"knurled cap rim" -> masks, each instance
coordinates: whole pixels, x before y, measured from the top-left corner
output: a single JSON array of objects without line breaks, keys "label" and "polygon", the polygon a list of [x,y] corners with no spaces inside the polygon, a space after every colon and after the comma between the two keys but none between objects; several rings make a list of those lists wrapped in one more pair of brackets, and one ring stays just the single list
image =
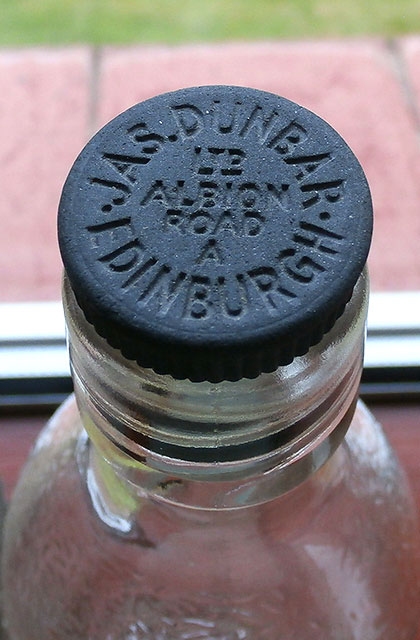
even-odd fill
[{"label": "knurled cap rim", "polygon": [[337,132],[313,113],[277,95],[241,87],[211,86],[184,89],[152,98],[133,107],[110,122],[85,146],[69,173],[59,206],[59,239],[64,265],[77,300],[86,317],[99,334],[126,357],[158,372],[195,381],[236,380],[269,372],[303,354],[327,333],[341,314],[366,261],[372,230],[372,208],[368,185],[360,164]]}]

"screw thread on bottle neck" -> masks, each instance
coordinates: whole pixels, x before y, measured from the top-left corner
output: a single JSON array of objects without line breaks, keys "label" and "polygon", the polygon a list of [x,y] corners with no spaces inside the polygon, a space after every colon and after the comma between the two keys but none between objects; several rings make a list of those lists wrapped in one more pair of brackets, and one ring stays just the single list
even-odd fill
[{"label": "screw thread on bottle neck", "polygon": [[368,277],[363,273],[343,314],[329,333],[303,356],[298,357],[289,365],[254,379],[217,383],[194,383],[157,374],[126,359],[95,332],[79,308],[67,280],[64,281],[64,302],[75,391],[84,426],[105,457],[133,470],[146,466],[167,477],[227,481],[288,469],[283,485],[290,488],[322,465],[331,455],[343,438],[353,415],[362,365],[364,331],[367,309]]}]

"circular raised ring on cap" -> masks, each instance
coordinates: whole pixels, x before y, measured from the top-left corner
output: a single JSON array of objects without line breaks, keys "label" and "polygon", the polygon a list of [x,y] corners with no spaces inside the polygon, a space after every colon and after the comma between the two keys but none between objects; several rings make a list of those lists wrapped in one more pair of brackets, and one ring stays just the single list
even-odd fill
[{"label": "circular raised ring on cap", "polygon": [[186,89],[152,98],[131,108],[106,125],[85,147],[69,174],[60,203],[59,236],[64,265],[81,308],[99,332],[127,356],[159,372],[199,380],[235,379],[268,371],[304,352],[329,329],[346,303],[365,262],[370,242],[372,221],[371,199],[365,176],[355,156],[336,131],[311,112],[277,95],[240,87],[212,86]]}]

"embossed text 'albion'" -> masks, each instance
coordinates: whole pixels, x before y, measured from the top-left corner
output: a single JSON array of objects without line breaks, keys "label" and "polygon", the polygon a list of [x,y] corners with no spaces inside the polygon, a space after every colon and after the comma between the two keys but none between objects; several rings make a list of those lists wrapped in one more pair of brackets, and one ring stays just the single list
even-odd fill
[{"label": "embossed text 'albion'", "polygon": [[[241,316],[257,296],[269,313],[274,312],[287,300],[293,300],[305,286],[326,270],[326,261],[338,252],[343,236],[327,228],[331,214],[329,209],[344,197],[345,180],[338,176],[316,182],[313,177],[319,169],[333,160],[331,152],[305,154],[302,147],[308,139],[308,132],[296,119],[284,124],[275,110],[268,115],[258,106],[252,106],[246,115],[238,102],[226,118],[216,100],[209,110],[204,111],[191,104],[174,105],[170,111],[177,131],[166,136],[153,132],[144,121],[130,127],[126,134],[138,151],[127,153],[106,152],[102,157],[105,165],[115,173],[115,179],[96,176],[89,178],[89,183],[105,195],[101,208],[103,220],[86,228],[91,234],[93,249],[99,254],[97,260],[118,276],[123,291],[135,289],[139,304],[154,299],[159,313],[167,313],[174,304],[184,318],[205,319],[220,311],[232,318]],[[270,204],[286,212],[294,209],[300,211],[295,231],[290,238],[290,245],[279,249],[271,265],[257,265],[234,274],[221,271],[226,258],[218,238],[221,232],[251,239],[262,232]],[[154,201],[160,202],[165,209],[164,232],[193,233],[198,240],[195,273],[185,273],[149,251],[135,231],[130,209],[126,207],[133,195],[135,186],[138,200],[133,205],[138,216],[139,207],[147,209]],[[270,182],[253,182],[242,177],[246,155],[241,146],[223,145],[202,147],[197,144],[201,131],[209,127],[220,135],[233,133],[244,139],[251,135],[268,149],[280,155],[301,196],[300,202],[290,202],[289,180],[274,184]],[[196,157],[197,176],[194,189],[182,179],[170,184],[159,178],[146,186],[139,179],[144,167],[168,145],[180,139],[193,141],[189,148]],[[216,275],[201,269],[202,265],[219,268]]]}]

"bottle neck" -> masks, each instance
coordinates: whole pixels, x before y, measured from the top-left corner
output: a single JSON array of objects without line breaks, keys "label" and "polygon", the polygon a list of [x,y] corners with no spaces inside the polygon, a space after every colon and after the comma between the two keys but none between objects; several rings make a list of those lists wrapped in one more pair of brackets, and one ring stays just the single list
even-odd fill
[{"label": "bottle neck", "polygon": [[[202,508],[233,508],[262,502],[291,489],[317,470],[329,459],[342,440],[353,416],[361,372],[368,289],[366,274],[362,274],[343,314],[328,334],[305,354],[272,373],[236,382],[194,383],[156,374],[126,359],[95,332],[79,308],[66,278],[64,282],[64,303],[75,392],[83,424],[93,444],[95,467],[98,471],[98,456],[111,465],[120,481],[153,493],[162,500]],[[185,491],[192,481],[196,489]],[[202,484],[206,490],[196,491]],[[172,491],[162,491],[170,485]]]},{"label": "bottle neck", "polygon": [[305,469],[299,478],[288,471],[275,468],[264,474],[227,481],[212,482],[169,476],[146,466],[134,468],[115,460],[111,461],[104,457],[102,451],[89,440],[86,432],[82,432],[79,442],[78,453],[79,466],[97,516],[103,524],[117,533],[136,538],[149,520],[164,517],[168,525],[179,531],[180,527],[219,523],[239,522],[242,517],[258,521],[268,508],[287,529],[292,529],[297,517],[301,525],[303,517],[308,522],[316,515],[318,507],[326,498],[351,472],[352,462],[348,447],[341,445],[320,469]]}]

